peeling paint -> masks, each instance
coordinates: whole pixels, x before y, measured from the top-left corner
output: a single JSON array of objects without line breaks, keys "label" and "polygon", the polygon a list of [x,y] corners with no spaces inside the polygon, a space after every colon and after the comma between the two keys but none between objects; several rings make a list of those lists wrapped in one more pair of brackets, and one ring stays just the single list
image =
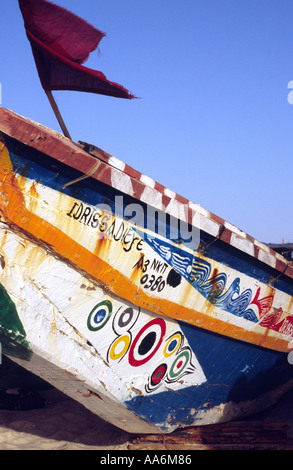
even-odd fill
[{"label": "peeling paint", "polygon": [[[41,184],[18,175],[18,180],[11,172],[11,177],[5,180],[5,194],[11,194],[3,202],[2,207],[6,207],[6,216],[22,230],[30,232],[30,236],[35,237],[50,247],[60,256],[65,257],[83,271],[87,273],[115,294],[127,298],[144,308],[150,309],[157,313],[178,319],[178,309],[180,309],[180,317],[183,321],[249,341],[275,348],[287,348],[287,342],[273,331],[267,332],[264,337],[260,324],[248,329],[241,329],[239,319],[229,316],[214,306],[213,297],[205,299],[195,291],[193,284],[182,277],[180,279],[180,288],[168,281],[173,270],[169,268],[162,276],[150,271],[149,280],[145,281],[148,274],[134,268],[141,259],[147,260],[152,267],[158,257],[152,250],[137,234],[132,238],[140,241],[136,245],[132,242],[126,252],[122,243],[118,243],[113,239],[98,236],[95,240],[91,231],[87,226],[80,223],[73,211],[73,207],[78,207],[79,202],[72,203],[72,198],[45,188]],[[100,230],[109,232],[113,219],[108,216],[105,211],[100,214],[101,221]],[[157,282],[160,276],[162,280],[160,285],[165,285],[163,290],[152,293],[151,289],[146,287],[153,278]],[[46,200],[50,193],[56,200],[48,210],[42,202],[46,192]],[[212,262],[213,275],[211,281],[219,276],[219,267]],[[9,153],[6,151],[3,172],[11,167],[9,163]],[[219,285],[215,283],[212,289],[214,297],[219,291]],[[209,260],[201,254],[201,258],[204,262]],[[250,284],[250,280],[244,279],[244,283]],[[264,292],[267,287],[259,285]],[[288,297],[288,303],[292,299]]]},{"label": "peeling paint", "polygon": [[[45,164],[41,166],[29,147],[24,147],[20,156],[8,138],[9,144],[0,143],[0,305],[0,326],[32,353],[29,363],[33,370],[41,374],[109,421],[128,429],[157,429],[161,432],[168,432],[177,427],[220,419],[240,413],[242,407],[252,409],[261,394],[265,395],[265,380],[260,380],[255,387],[256,373],[266,378],[266,374],[272,374],[270,382],[275,383],[274,375],[275,367],[282,357],[284,376],[276,388],[285,387],[289,371],[284,365],[284,354],[293,335],[293,303],[291,278],[267,275],[268,266],[274,267],[277,259],[269,249],[249,240],[242,241],[244,234],[218,218],[204,222],[215,235],[206,231],[198,251],[192,251],[186,244],[173,242],[95,206],[90,196],[93,192],[96,198],[110,203],[119,179],[119,189],[133,194],[131,175],[112,171],[108,195],[103,194],[98,180],[95,188],[86,182],[83,186],[67,187],[66,182],[70,180],[70,165],[62,169],[56,157],[56,171]],[[183,205],[170,190],[159,191],[154,181],[151,188],[141,188],[141,199],[162,206],[162,201],[169,197],[168,208],[183,215]],[[234,248],[244,249],[238,260],[229,248],[221,249],[228,238]],[[34,145],[43,146],[47,135],[37,134],[39,138],[33,140]],[[247,259],[257,252],[258,265],[251,268]],[[236,382],[246,379],[247,386],[241,387]],[[201,217],[212,217],[208,212],[201,211]],[[109,170],[101,163],[101,175]]]}]

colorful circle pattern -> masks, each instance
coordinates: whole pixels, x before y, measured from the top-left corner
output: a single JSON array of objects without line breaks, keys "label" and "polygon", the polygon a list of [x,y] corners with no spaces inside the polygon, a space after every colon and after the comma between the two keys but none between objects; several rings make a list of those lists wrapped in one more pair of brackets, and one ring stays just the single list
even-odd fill
[{"label": "colorful circle pattern", "polygon": [[169,357],[175,353],[177,351],[181,344],[183,339],[182,334],[179,332],[177,332],[170,337],[167,342],[164,349],[164,355],[165,357]]},{"label": "colorful circle pattern", "polygon": [[124,334],[126,330],[127,331],[130,332],[131,328],[133,327],[137,320],[139,315],[139,311],[137,311],[130,307],[126,308],[120,308],[115,315],[114,319],[113,320],[113,328],[114,332],[118,335]]},{"label": "colorful circle pattern", "polygon": [[112,312],[112,306],[111,302],[106,300],[106,301],[101,302],[96,306],[92,309],[88,318],[87,325],[89,330],[92,331],[97,331],[103,328],[109,320],[111,316]]},{"label": "colorful circle pattern", "polygon": [[[131,307],[120,307],[113,318],[111,327],[116,335],[116,337],[110,346],[107,353],[107,362],[120,362],[127,355],[128,364],[133,368],[137,368],[145,365],[151,361],[160,349],[162,362],[155,361],[157,364],[149,377],[145,387],[146,392],[150,393],[160,387],[163,382],[170,383],[176,382],[185,375],[193,372],[195,368],[192,364],[192,352],[189,346],[184,346],[184,336],[181,331],[176,331],[165,340],[167,328],[166,321],[162,318],[155,318],[149,321],[145,324],[133,335],[134,326],[140,315],[140,309],[136,310]],[[90,331],[95,332],[102,329],[108,322],[112,315],[113,306],[110,301],[106,300],[96,305],[91,311],[87,321],[87,325]]]},{"label": "colorful circle pattern", "polygon": [[139,315],[139,311],[135,311],[133,308],[129,307],[127,308],[120,308],[116,313],[113,320],[112,325],[113,330],[118,337],[114,340],[109,349],[107,354],[107,358],[108,362],[113,361],[121,361],[128,351],[132,340],[132,336],[131,329],[137,321]]},{"label": "colorful circle pattern", "polygon": [[174,383],[186,375],[194,372],[195,368],[192,363],[192,352],[189,346],[184,346],[184,335],[179,331],[170,336],[167,340],[164,347],[163,353],[165,360],[165,362],[159,365],[152,374],[146,387],[146,391],[150,393],[157,389],[164,380],[167,383]]},{"label": "colorful circle pattern", "polygon": [[162,319],[157,318],[147,323],[138,333],[135,338],[131,346],[129,353],[129,364],[134,367],[138,367],[142,365],[147,363],[156,353],[160,347],[162,343],[166,330],[166,322]]},{"label": "colorful circle pattern", "polygon": [[190,351],[189,349],[185,349],[180,353],[176,356],[176,358],[172,364],[169,373],[171,379],[177,379],[182,373],[185,369],[186,367],[189,363],[191,358],[190,357]]},{"label": "colorful circle pattern", "polygon": [[114,341],[111,346],[109,350],[109,356],[111,360],[118,360],[122,358],[126,353],[128,350],[130,343],[131,339],[130,335],[123,335]]},{"label": "colorful circle pattern", "polygon": [[166,373],[167,369],[167,364],[164,363],[157,367],[151,376],[150,381],[151,381],[151,385],[152,387],[156,387],[160,384],[164,377]]}]

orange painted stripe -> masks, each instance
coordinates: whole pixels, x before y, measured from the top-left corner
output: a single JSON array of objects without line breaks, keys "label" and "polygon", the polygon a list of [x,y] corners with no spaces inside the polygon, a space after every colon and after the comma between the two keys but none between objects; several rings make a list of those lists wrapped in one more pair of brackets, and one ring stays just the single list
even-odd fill
[{"label": "orange painted stripe", "polygon": [[38,216],[32,213],[26,208],[23,194],[17,183],[6,147],[0,147],[1,156],[0,179],[2,183],[0,195],[0,207],[5,219],[20,228],[26,236],[33,239],[38,244],[44,244],[51,250],[76,268],[83,271],[104,287],[107,291],[127,300],[136,305],[158,314],[182,321],[200,328],[229,337],[279,351],[288,352],[288,341],[287,341],[254,331],[247,331],[242,328],[211,317],[200,312],[184,307],[166,299],[158,299],[149,295],[135,284],[134,280],[129,279],[96,255],[77,243],[63,232]]}]

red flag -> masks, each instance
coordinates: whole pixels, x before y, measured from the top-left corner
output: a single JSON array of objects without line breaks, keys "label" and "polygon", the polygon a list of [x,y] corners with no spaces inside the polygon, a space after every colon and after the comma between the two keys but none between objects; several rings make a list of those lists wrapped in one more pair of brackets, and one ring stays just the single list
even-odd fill
[{"label": "red flag", "polygon": [[19,0],[19,4],[24,20],[26,32],[31,45],[41,83],[45,91],[58,90],[70,90],[96,93],[115,97],[131,99],[135,96],[119,84],[108,81],[103,73],[86,67],[82,65],[87,59],[90,53],[95,50],[105,34],[92,26],[85,21],[69,11],[46,0]]}]

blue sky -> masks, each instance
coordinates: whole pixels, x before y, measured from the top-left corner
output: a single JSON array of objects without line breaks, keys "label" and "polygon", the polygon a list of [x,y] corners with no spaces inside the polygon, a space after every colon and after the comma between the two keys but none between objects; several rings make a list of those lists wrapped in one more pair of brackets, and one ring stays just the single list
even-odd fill
[{"label": "blue sky", "polygon": [[[57,4],[71,10],[108,34],[100,43],[100,55],[96,50],[85,65],[101,71],[112,81],[120,83],[142,99],[130,101],[91,94],[64,91],[53,92],[73,140],[83,140],[98,146],[169,188],[223,218],[263,242],[293,241],[292,183],[293,179],[293,104],[290,104],[288,83],[293,79],[293,0],[54,0]],[[0,77],[3,106],[56,130],[60,129],[39,81],[17,0],[4,0],[1,5],[0,54]]]}]

